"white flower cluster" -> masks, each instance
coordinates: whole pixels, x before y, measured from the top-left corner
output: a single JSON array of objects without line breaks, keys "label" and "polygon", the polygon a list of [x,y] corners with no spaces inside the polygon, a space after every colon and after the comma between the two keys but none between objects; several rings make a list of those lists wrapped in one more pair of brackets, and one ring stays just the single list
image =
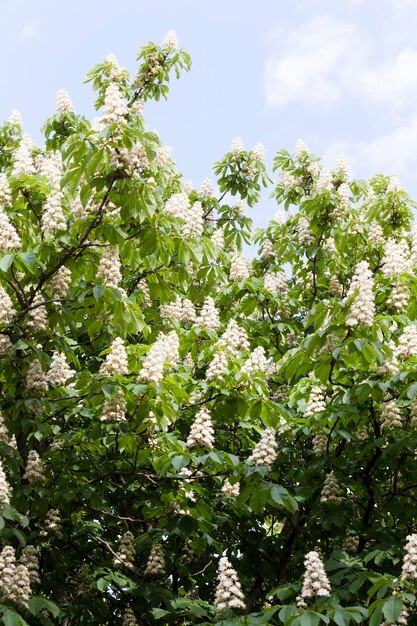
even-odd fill
[{"label": "white flower cluster", "polygon": [[172,152],[172,147],[170,146],[158,146],[156,149],[156,155],[154,161],[154,163],[160,167],[165,167],[169,160]]},{"label": "white flower cluster", "polygon": [[384,275],[390,278],[396,277],[405,272],[409,272],[411,269],[411,260],[407,242],[404,238],[398,242],[391,238],[387,240],[384,249],[384,256],[382,260],[382,271]]},{"label": "white flower cluster", "polygon": [[30,363],[26,379],[26,389],[33,389],[45,391],[48,389],[48,382],[45,374],[42,369],[41,363],[37,358]]},{"label": "white flower cluster", "polygon": [[306,143],[300,138],[296,140],[295,150],[294,155],[295,159],[299,160],[301,156],[307,156],[311,153]]},{"label": "white flower cluster", "polygon": [[138,288],[142,291],[144,301],[143,306],[148,307],[152,306],[152,301],[149,288],[145,280],[141,279],[138,284]]},{"label": "white flower cluster", "polygon": [[269,239],[265,239],[262,244],[260,255],[263,258],[269,258],[275,256],[275,254],[273,248],[273,244],[271,240]]},{"label": "white flower cluster", "polygon": [[60,230],[64,230],[66,227],[66,220],[62,206],[62,193],[59,191],[53,191],[47,198],[43,208],[41,220],[41,225],[42,231],[46,234],[52,234]]},{"label": "white flower cluster", "polygon": [[318,413],[326,410],[325,391],[323,387],[319,385],[314,385],[311,390],[309,396],[306,409],[304,415],[305,419],[311,417]]},{"label": "white flower cluster", "polygon": [[103,254],[100,260],[96,275],[98,279],[102,280],[105,286],[117,289],[118,285],[122,279],[121,264],[119,256],[119,252],[117,247],[104,248]]},{"label": "white flower cluster", "polygon": [[214,601],[214,604],[218,612],[225,611],[229,609],[245,609],[244,598],[236,570],[232,566],[227,557],[220,557],[217,576],[217,584]]},{"label": "white flower cluster", "polygon": [[321,559],[319,555],[316,551],[311,551],[306,554],[304,561],[305,570],[301,595],[302,598],[310,598],[316,596],[329,596],[331,592],[330,583],[327,576]]},{"label": "white flower cluster", "polygon": [[312,447],[314,455],[319,457],[325,455],[327,452],[328,438],[325,432],[321,430],[315,430],[312,434]]},{"label": "white flower cluster", "polygon": [[260,440],[256,445],[250,456],[247,458],[248,462],[252,462],[261,467],[271,468],[277,456],[277,446],[275,429],[271,427],[264,429]]},{"label": "white flower cluster", "polygon": [[119,125],[125,122],[126,116],[128,112],[128,109],[122,93],[118,86],[115,82],[111,82],[106,89],[105,94],[103,108],[104,115],[97,121],[97,130],[101,130],[104,126],[113,124],[114,123]]},{"label": "white flower cluster", "polygon": [[163,49],[169,52],[175,51],[178,47],[178,41],[176,33],[174,30],[170,30],[166,35],[161,45],[162,49]]},{"label": "white flower cluster", "polygon": [[402,189],[401,185],[398,178],[395,176],[391,176],[388,183],[386,191],[388,193],[396,193]]},{"label": "white flower cluster", "polygon": [[345,551],[353,553],[356,553],[358,549],[359,543],[359,537],[355,535],[348,535],[345,539],[342,546]]},{"label": "white flower cluster", "polygon": [[12,445],[12,441],[9,435],[8,429],[7,429],[4,418],[2,413],[0,413],[0,441],[10,444],[8,445]]},{"label": "white flower cluster", "polygon": [[11,349],[13,345],[9,336],[5,334],[0,334],[0,355],[8,353]]},{"label": "white flower cluster", "polygon": [[227,497],[234,498],[238,497],[240,492],[240,486],[239,482],[233,483],[235,484],[230,483],[229,479],[227,478],[226,478],[223,483],[221,490],[223,494]]},{"label": "white flower cluster", "polygon": [[13,250],[18,249],[21,245],[21,240],[17,231],[15,227],[12,223],[7,215],[0,205],[0,253],[6,254]]},{"label": "white flower cluster", "polygon": [[10,206],[12,201],[11,190],[8,178],[5,173],[1,172],[0,175],[0,205]]},{"label": "white flower cluster", "polygon": [[52,189],[56,192],[60,190],[60,183],[63,171],[62,156],[58,153],[48,154],[48,157],[41,154],[36,155],[35,160],[35,164],[36,172],[47,179]]},{"label": "white flower cluster", "polygon": [[58,539],[62,539],[62,522],[59,511],[58,509],[50,509],[47,513],[44,523],[44,527],[40,532],[41,537],[50,537],[54,536]]},{"label": "white flower cluster", "polygon": [[265,148],[263,144],[259,142],[254,147],[251,152],[253,159],[260,161],[264,161],[265,159]]},{"label": "white flower cluster", "polygon": [[238,154],[244,151],[244,145],[242,139],[239,137],[235,137],[232,142],[231,147],[231,152],[234,154]]},{"label": "white flower cluster", "polygon": [[60,299],[65,298],[68,292],[69,288],[71,282],[72,274],[70,269],[62,265],[59,269],[50,280],[48,284],[48,287],[52,292],[54,299]]},{"label": "white flower cluster", "polygon": [[413,325],[407,325],[400,336],[398,342],[398,346],[396,352],[397,357],[407,358],[417,356],[417,327]]},{"label": "white flower cluster", "polygon": [[153,544],[151,551],[145,570],[145,574],[152,575],[165,575],[165,561],[162,546],[159,544]]},{"label": "white flower cluster", "polygon": [[320,502],[323,504],[340,504],[342,501],[340,489],[338,482],[332,471],[326,475],[320,496]]},{"label": "white flower cluster", "polygon": [[333,191],[333,182],[332,173],[326,168],[321,168],[319,176],[317,182],[316,180],[315,189],[316,193],[320,194],[326,191]]},{"label": "white flower cluster", "polygon": [[129,531],[124,533],[120,542],[119,548],[114,559],[114,564],[116,567],[121,565],[125,565],[132,568],[135,556],[134,535]]},{"label": "white flower cluster", "polygon": [[56,109],[58,113],[63,114],[70,113],[74,113],[75,111],[73,104],[70,97],[68,93],[65,89],[61,89],[57,92],[56,101]]},{"label": "white flower cluster", "polygon": [[367,261],[360,261],[357,265],[348,290],[347,297],[348,298],[357,293],[352,303],[345,322],[349,326],[360,324],[371,326],[374,320],[375,308],[374,296],[372,291],[373,287],[373,276]]},{"label": "white flower cluster", "polygon": [[114,421],[116,422],[125,421],[126,407],[127,407],[125,397],[123,392],[120,388],[112,398],[106,400],[103,405],[102,413],[101,417],[101,421]]},{"label": "white flower cluster", "polygon": [[212,449],[214,445],[214,430],[210,413],[204,406],[197,413],[190,429],[186,442],[187,447],[191,448],[198,445]]},{"label": "white flower cluster", "polygon": [[218,249],[223,249],[225,244],[224,237],[224,231],[220,228],[218,228],[212,233],[211,238],[212,241]]},{"label": "white flower cluster", "polygon": [[202,185],[200,189],[200,194],[204,197],[211,197],[213,194],[213,184],[211,179],[210,178],[206,178],[205,180],[204,178]]},{"label": "white flower cluster", "polygon": [[382,228],[378,222],[372,220],[368,233],[368,243],[374,245],[385,245],[385,240]]},{"label": "white flower cluster", "polygon": [[0,587],[6,599],[24,607],[28,607],[28,603],[31,593],[31,583],[28,569],[24,563],[16,564],[16,558],[13,546],[5,546],[0,554]]},{"label": "white flower cluster", "polygon": [[185,223],[182,229],[185,235],[197,237],[203,235],[204,225],[204,218],[203,220],[204,212],[203,207],[201,201],[195,201],[187,211],[185,215]]},{"label": "white flower cluster", "polygon": [[417,223],[414,223],[411,228],[411,261],[413,265],[417,265]]},{"label": "white flower cluster", "polygon": [[26,322],[26,327],[35,331],[40,332],[45,330],[49,327],[49,322],[46,308],[43,303],[44,303],[44,299],[41,293],[37,293],[33,299],[31,307],[29,310],[28,315]]},{"label": "white flower cluster", "polygon": [[381,413],[381,430],[384,431],[388,430],[392,428],[401,428],[402,426],[401,414],[400,409],[394,400],[392,401],[384,402],[382,406]]},{"label": "white flower cluster", "polygon": [[224,332],[221,336],[216,345],[223,346],[229,350],[233,355],[237,355],[241,351],[249,350],[249,343],[247,334],[245,329],[241,328],[234,319],[231,319],[228,324]]},{"label": "white flower cluster", "polygon": [[51,364],[48,371],[46,375],[46,379],[49,384],[65,385],[68,379],[75,375],[75,371],[69,367],[65,354],[66,353],[55,351],[53,353]]},{"label": "white flower cluster", "polygon": [[349,164],[345,156],[346,155],[340,154],[337,159],[336,165],[335,167],[335,171],[338,175],[339,178],[345,180],[349,178],[350,176],[350,171]]},{"label": "white flower cluster", "polygon": [[25,470],[23,477],[25,479],[31,484],[38,482],[41,482],[45,480],[44,470],[42,461],[38,453],[34,450],[30,450],[28,454]]},{"label": "white flower cluster", "polygon": [[187,216],[190,207],[190,203],[189,198],[187,193],[183,192],[172,194],[165,204],[165,210],[168,214],[172,216],[181,218],[185,220]]},{"label": "white flower cluster", "polygon": [[23,126],[22,116],[19,110],[15,109],[13,109],[9,117],[8,121],[12,126],[21,127]]},{"label": "white flower cluster", "polygon": [[247,279],[251,277],[252,271],[252,263],[250,259],[245,257],[240,254],[236,253],[232,255],[229,277],[230,281],[242,281]]},{"label": "white flower cluster", "polygon": [[343,183],[338,187],[337,192],[340,201],[340,205],[344,208],[348,207],[349,206],[351,193],[349,186],[345,183]]},{"label": "white flower cluster", "polygon": [[400,313],[404,313],[409,303],[410,291],[407,285],[403,283],[398,283],[393,286],[391,293],[387,299],[387,306],[391,307],[395,309]]},{"label": "white flower cluster", "polygon": [[100,368],[100,374],[103,376],[127,375],[129,372],[127,354],[123,339],[119,337],[116,337],[111,344],[110,350]]},{"label": "white flower cluster", "polygon": [[176,300],[171,302],[160,305],[160,313],[161,317],[165,317],[180,322],[194,322],[196,318],[196,313],[194,304],[188,299],[181,300],[180,296],[177,296]]},{"label": "white flower cluster", "polygon": [[31,584],[40,584],[41,580],[39,574],[39,561],[37,551],[33,545],[28,544],[23,548],[21,558],[20,560],[23,565],[25,565],[28,571]]},{"label": "white flower cluster", "polygon": [[132,610],[128,608],[124,611],[122,626],[139,626],[139,625]]},{"label": "white flower cluster", "polygon": [[285,188],[290,188],[294,187],[299,183],[299,179],[296,179],[293,174],[287,171],[283,170],[280,171],[280,176],[282,183]]},{"label": "white flower cluster", "polygon": [[406,553],[404,557],[401,575],[401,579],[412,580],[417,579],[417,533],[406,536],[406,543],[405,547]]},{"label": "white flower cluster", "polygon": [[0,323],[5,323],[9,322],[15,313],[15,310],[11,299],[3,287],[0,284]]},{"label": "white flower cluster", "polygon": [[143,171],[149,167],[149,161],[144,147],[140,142],[136,142],[131,148],[119,148],[113,153],[111,163],[111,168],[122,170],[129,176],[136,178],[138,178]]},{"label": "white flower cluster", "polygon": [[0,461],[0,504],[5,503],[9,504],[11,495],[11,488],[7,479],[1,460]]},{"label": "white flower cluster", "polygon": [[258,372],[266,372],[268,365],[267,359],[265,355],[265,351],[263,347],[259,346],[251,353],[241,368],[241,373],[250,376]]},{"label": "white flower cluster", "polygon": [[301,216],[298,221],[297,230],[300,243],[306,245],[310,245],[314,240],[313,234],[310,229],[310,225],[307,219]]},{"label": "white flower cluster", "polygon": [[340,298],[343,294],[343,286],[337,276],[333,275],[330,277],[329,284],[329,293],[333,295]]},{"label": "white flower cluster", "polygon": [[105,60],[109,67],[109,79],[116,82],[122,80],[123,74],[127,72],[125,69],[120,67],[119,61],[114,53],[109,53]]},{"label": "white flower cluster", "polygon": [[14,151],[13,156],[14,161],[13,164],[12,175],[16,176],[21,174],[30,175],[34,173],[35,169],[32,154],[34,146],[33,142],[29,135],[24,134],[19,145]]},{"label": "white flower cluster", "polygon": [[219,314],[214,302],[213,298],[209,296],[205,300],[202,307],[201,311],[196,320],[196,324],[201,327],[210,330],[217,331],[220,327],[220,323]]},{"label": "white flower cluster", "polygon": [[288,289],[288,284],[287,279],[284,272],[266,272],[263,277],[263,281],[265,289],[271,292],[272,294],[277,295],[281,293],[285,293]]},{"label": "white flower cluster", "polygon": [[142,367],[138,375],[138,380],[143,381],[152,382],[158,385],[163,379],[164,375],[165,363],[175,366],[179,359],[179,339],[176,331],[172,331],[166,335],[160,332],[156,341],[151,347],[143,362]]},{"label": "white flower cluster", "polygon": [[217,350],[214,355],[212,360],[209,365],[206,371],[206,380],[217,380],[221,381],[224,380],[224,375],[226,372],[228,367],[228,363],[227,356],[225,352],[221,350]]}]

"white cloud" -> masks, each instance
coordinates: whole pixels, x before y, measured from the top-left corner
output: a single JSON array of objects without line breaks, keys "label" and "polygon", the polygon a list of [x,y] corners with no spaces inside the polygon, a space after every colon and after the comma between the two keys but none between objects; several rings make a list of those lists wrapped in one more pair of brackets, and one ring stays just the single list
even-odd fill
[{"label": "white cloud", "polygon": [[[343,76],[350,64],[358,62],[358,53],[363,54],[363,47],[354,28],[351,24],[330,16],[318,16],[299,29],[290,32],[278,46],[272,57],[266,61],[265,76],[265,92],[268,106],[282,106],[291,102],[300,101],[317,105],[327,105],[340,99],[343,91]],[[277,39],[281,35],[277,32]]]},{"label": "white cloud", "polygon": [[39,29],[38,19],[33,19],[32,21],[23,26],[19,34],[19,38],[27,40],[34,39],[38,38],[40,34]]},{"label": "white cloud", "polygon": [[[276,45],[272,55],[265,63],[265,96],[268,105],[278,107],[294,102],[300,102],[315,106],[328,107],[345,97],[356,101],[389,108],[388,113],[395,113],[406,108],[411,100],[417,99],[417,49],[406,47],[384,59],[380,59],[383,48],[383,40],[377,42],[353,24],[327,15],[313,18],[310,22],[291,32]],[[374,60],[378,56],[378,61]]]}]

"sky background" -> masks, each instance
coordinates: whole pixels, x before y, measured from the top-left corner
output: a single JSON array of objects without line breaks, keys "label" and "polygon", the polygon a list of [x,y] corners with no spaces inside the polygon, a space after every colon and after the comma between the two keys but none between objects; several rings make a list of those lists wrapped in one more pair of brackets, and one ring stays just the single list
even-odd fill
[{"label": "sky background", "polygon": [[[72,0],[66,3],[55,0],[0,0],[1,37],[0,44],[2,86],[0,104],[0,119],[7,119],[15,107],[22,112],[25,131],[38,141],[42,140],[39,130],[45,118],[55,110],[56,91],[62,87],[68,90],[78,113],[94,117],[93,106],[94,95],[89,84],[82,84],[86,72],[112,51],[122,65],[134,73],[137,48],[150,40],[160,43],[168,30],[175,29],[181,46],[193,57],[192,73],[173,81],[168,102],[147,105],[145,111],[148,127],[157,129],[164,144],[173,146],[173,156],[184,176],[199,186],[204,178],[212,176],[211,167],[229,148],[234,136],[240,136],[249,150],[258,141],[265,143],[268,166],[279,147],[293,150],[299,136],[331,168],[341,152],[348,157],[354,177],[364,178],[377,173],[396,175],[413,198],[417,196],[417,0],[211,0],[205,3],[194,0]],[[257,226],[264,226],[276,211],[273,201],[265,197],[260,206],[249,211]]]}]

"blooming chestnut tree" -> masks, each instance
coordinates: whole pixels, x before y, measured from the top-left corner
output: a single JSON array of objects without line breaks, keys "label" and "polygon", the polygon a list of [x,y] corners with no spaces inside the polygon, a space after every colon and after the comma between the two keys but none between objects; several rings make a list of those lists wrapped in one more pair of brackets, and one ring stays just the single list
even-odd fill
[{"label": "blooming chestnut tree", "polygon": [[[237,137],[225,157],[214,165],[215,180],[206,179],[198,188],[183,178],[155,131],[148,131],[142,114],[148,100],[167,96],[170,76],[190,68],[190,60],[171,31],[160,46],[150,43],[139,51],[137,72],[131,77],[112,54],[86,76],[97,92],[98,117],[92,123],[76,112],[66,91],[58,92],[56,113],[44,123],[45,144],[38,147],[24,131],[18,111],[0,129],[0,616],[5,626],[99,626],[232,625],[416,624],[417,517],[417,230],[413,223],[413,204],[395,177],[376,176],[368,182],[352,180],[343,157],[328,171],[300,140],[293,153],[279,151],[274,162],[277,180],[265,171],[263,145],[247,150]],[[255,206],[265,186],[282,208],[266,229],[253,232],[245,210]],[[252,260],[242,254],[243,245],[253,241],[258,252]]]}]

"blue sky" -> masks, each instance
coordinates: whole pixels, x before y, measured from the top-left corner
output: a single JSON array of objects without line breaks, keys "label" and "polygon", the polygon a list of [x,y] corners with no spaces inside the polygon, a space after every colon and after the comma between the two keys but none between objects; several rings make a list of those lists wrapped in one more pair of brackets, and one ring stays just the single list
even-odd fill
[{"label": "blue sky", "polygon": [[[282,147],[292,150],[299,136],[331,167],[340,152],[345,153],[356,177],[366,177],[375,173],[395,174],[413,197],[417,194],[417,0],[257,0],[211,0],[203,3],[196,0],[74,0],[65,4],[55,0],[4,0],[0,2],[2,78],[1,118],[6,120],[14,107],[23,114],[25,130],[38,140],[41,123],[54,110],[56,92],[60,87],[68,90],[78,112],[92,116],[93,95],[89,85],[82,84],[86,71],[112,51],[121,64],[134,72],[137,47],[151,39],[159,43],[169,29],[176,30],[181,46],[193,56],[193,70],[173,84],[168,102],[148,105],[145,112],[149,128],[156,128],[164,144],[172,145],[179,169],[198,186],[204,178],[211,175],[211,165],[228,149],[233,138],[239,134],[248,148],[260,141],[265,143],[269,165],[276,150]],[[257,226],[263,225],[277,210],[272,201],[265,199],[252,213]]]}]

